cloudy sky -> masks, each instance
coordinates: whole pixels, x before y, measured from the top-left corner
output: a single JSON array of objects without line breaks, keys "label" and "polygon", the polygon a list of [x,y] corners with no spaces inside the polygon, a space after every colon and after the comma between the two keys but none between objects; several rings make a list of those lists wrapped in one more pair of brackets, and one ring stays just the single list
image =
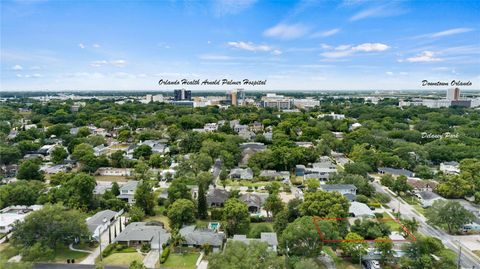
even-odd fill
[{"label": "cloudy sky", "polygon": [[[1,1],[1,90],[164,90],[157,83],[159,79],[234,79],[267,80],[267,85],[254,88],[261,90],[285,89],[291,90],[384,89],[420,89],[422,80],[436,81],[469,80],[474,84],[467,89],[480,89],[480,1],[363,1],[359,0],[341,1],[277,1],[273,2],[249,0],[185,1],[45,1],[41,0]],[[190,87],[192,89],[228,89],[228,86],[212,87]]]}]

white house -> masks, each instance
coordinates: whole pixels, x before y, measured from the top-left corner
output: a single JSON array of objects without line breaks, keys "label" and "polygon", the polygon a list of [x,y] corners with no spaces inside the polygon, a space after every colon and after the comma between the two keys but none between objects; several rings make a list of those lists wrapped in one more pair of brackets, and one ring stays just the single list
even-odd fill
[{"label": "white house", "polygon": [[121,186],[120,189],[120,193],[117,197],[120,199],[127,201],[130,205],[131,204],[135,203],[134,195],[138,184],[140,182],[136,181],[128,181],[128,182]]},{"label": "white house", "polygon": [[440,171],[441,171],[446,174],[459,174],[460,172],[459,163],[454,161],[450,162],[442,162],[440,165]]},{"label": "white house", "polygon": [[255,238],[247,238],[246,235],[234,235],[232,239],[229,239],[229,241],[239,241],[244,243],[247,244],[254,241],[263,242],[267,243],[268,247],[271,251],[277,251],[278,245],[277,235],[276,233],[268,232],[262,232],[260,238],[261,239]]},{"label": "white house", "polygon": [[34,211],[40,210],[44,206],[40,205],[33,205],[31,206],[10,206],[0,210],[0,233],[6,234],[10,232],[16,223],[24,220],[27,215]]}]

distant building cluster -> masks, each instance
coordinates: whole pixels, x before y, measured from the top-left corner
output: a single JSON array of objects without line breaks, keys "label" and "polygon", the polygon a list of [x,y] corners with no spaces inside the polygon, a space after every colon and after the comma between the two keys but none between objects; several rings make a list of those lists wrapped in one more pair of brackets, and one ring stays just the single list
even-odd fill
[{"label": "distant building cluster", "polygon": [[460,93],[460,88],[451,88],[447,90],[446,99],[423,99],[419,98],[408,101],[401,100],[399,103],[399,107],[414,106],[425,106],[429,108],[437,108],[457,106],[459,107],[472,108],[480,107],[480,98],[468,99],[462,99]]}]

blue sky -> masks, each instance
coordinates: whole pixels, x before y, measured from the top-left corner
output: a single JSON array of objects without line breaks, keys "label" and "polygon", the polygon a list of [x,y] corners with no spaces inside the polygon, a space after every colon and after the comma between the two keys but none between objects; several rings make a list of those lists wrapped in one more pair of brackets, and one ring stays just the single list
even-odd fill
[{"label": "blue sky", "polygon": [[[260,90],[419,89],[422,80],[436,81],[469,80],[473,83],[472,89],[480,89],[480,1],[364,1],[360,0],[340,1],[256,1],[252,0],[182,1],[41,1],[1,1],[1,90],[141,90],[170,89],[156,85],[159,79],[234,79],[267,80],[267,85],[250,88]],[[191,86],[190,89],[212,89],[227,90],[230,86],[206,87]]]}]

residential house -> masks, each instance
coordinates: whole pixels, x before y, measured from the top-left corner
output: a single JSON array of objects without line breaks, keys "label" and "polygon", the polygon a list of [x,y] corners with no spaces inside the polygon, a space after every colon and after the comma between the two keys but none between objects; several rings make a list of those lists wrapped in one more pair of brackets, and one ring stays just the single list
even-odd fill
[{"label": "residential house", "polygon": [[290,178],[290,172],[288,171],[280,171],[278,172],[274,170],[262,170],[259,176],[263,178],[266,178],[272,180],[289,180]]},{"label": "residential house", "polygon": [[362,124],[358,123],[353,123],[349,128],[349,130],[354,130],[358,128],[362,127]]},{"label": "residential house", "polygon": [[248,142],[244,143],[241,143],[239,146],[242,151],[242,158],[240,162],[241,165],[247,165],[249,159],[253,154],[266,150],[266,146],[264,143],[252,142]]},{"label": "residential house", "polygon": [[102,144],[100,145],[99,145],[93,148],[94,150],[94,155],[97,156],[106,155],[108,153],[109,149],[109,148]]},{"label": "residential house", "polygon": [[414,178],[411,178],[407,179],[407,184],[411,186],[414,192],[426,191],[430,191],[430,192],[434,190],[438,184],[438,183],[434,181],[418,179]]},{"label": "residential house", "polygon": [[259,239],[257,238],[247,238],[246,235],[234,235],[232,239],[229,239],[229,241],[237,241],[242,242],[248,245],[251,242],[262,242],[267,243],[268,247],[269,250],[277,252],[278,247],[278,243],[277,234],[272,232],[262,232]]},{"label": "residential house", "polygon": [[208,244],[208,245],[212,247],[213,252],[218,252],[222,248],[225,237],[225,234],[222,232],[218,232],[208,229],[202,228],[198,228],[194,225],[189,225],[191,226],[186,226],[180,229],[179,232],[180,234],[185,240],[183,244],[184,246],[193,247],[198,247],[196,248],[202,247]]},{"label": "residential house", "polygon": [[96,195],[101,195],[105,193],[107,191],[111,190],[112,186],[112,182],[104,181],[97,181],[97,183],[93,191],[93,194]]},{"label": "residential house", "polygon": [[439,200],[443,200],[444,198],[435,193],[431,191],[420,191],[415,194],[419,199],[421,203],[423,208],[430,207],[435,201]]},{"label": "residential house", "polygon": [[250,193],[243,193],[245,194],[241,194],[240,199],[242,201],[247,205],[248,209],[249,212],[255,214],[260,213],[261,209],[261,207],[264,201],[263,200],[258,194]]},{"label": "residential house", "polygon": [[203,129],[207,132],[213,132],[218,130],[219,125],[216,123],[207,123],[205,124]]},{"label": "residential house", "polygon": [[229,176],[232,179],[246,179],[248,180],[253,179],[253,173],[252,169],[248,168],[235,168],[231,170]]},{"label": "residential house", "polygon": [[253,140],[251,139],[255,138],[256,134],[252,131],[248,130],[241,130],[238,132],[238,136],[239,136],[245,140]]},{"label": "residential house", "polygon": [[93,238],[98,238],[100,234],[101,234],[108,229],[111,225],[115,224],[115,222],[120,216],[123,212],[123,210],[119,212],[114,211],[110,210],[105,210],[98,212],[92,216],[87,218],[86,221],[87,226]]},{"label": "residential house", "polygon": [[4,164],[0,166],[0,168],[1,174],[5,177],[15,177],[19,167],[17,164],[12,164],[6,165]]},{"label": "residential house", "polygon": [[340,120],[345,119],[345,115],[343,114],[336,114],[333,112],[329,113],[331,114],[321,114],[317,117],[320,118],[322,118],[329,117],[335,120]]},{"label": "residential house", "polygon": [[97,169],[96,174],[102,176],[112,176],[127,177],[132,176],[133,172],[133,169],[129,168],[123,168],[105,167],[101,167]]},{"label": "residential house", "polygon": [[301,147],[307,148],[311,148],[315,146],[314,145],[312,142],[295,142],[295,145]]},{"label": "residential house", "polygon": [[120,189],[120,193],[117,197],[120,199],[124,200],[130,204],[136,203],[135,202],[134,196],[138,183],[140,182],[136,181],[128,181],[128,182],[121,186]]},{"label": "residential house", "polygon": [[349,211],[349,215],[352,217],[361,218],[368,218],[373,217],[375,216],[373,212],[369,207],[369,206],[363,203],[353,201],[353,202],[350,203]]},{"label": "residential house", "polygon": [[49,164],[45,164],[40,167],[40,171],[42,171],[47,174],[55,174],[61,172],[65,172],[72,167],[69,165],[62,164],[50,166]]},{"label": "residential house", "polygon": [[157,250],[161,249],[162,245],[167,243],[171,236],[164,228],[156,223],[138,222],[134,222],[126,226],[124,230],[114,239],[114,242],[127,245],[128,246],[140,246],[143,244],[150,244],[151,248]]},{"label": "residential house", "polygon": [[26,216],[30,214],[31,212],[39,210],[43,208],[43,205],[21,206],[16,205],[14,206],[9,206],[0,210],[0,233],[4,234],[8,233],[13,229],[17,222],[20,222],[24,220]]},{"label": "residential house", "polygon": [[348,199],[351,201],[354,201],[356,196],[357,188],[355,185],[351,184],[324,184],[320,185],[320,187],[323,191],[332,192],[338,192],[343,195]]},{"label": "residential house", "polygon": [[459,164],[458,162],[453,161],[451,162],[442,162],[440,165],[440,171],[441,171],[445,174],[458,174],[460,173],[460,169]]},{"label": "residential house", "polygon": [[225,202],[230,196],[230,192],[226,191],[228,190],[215,188],[209,190],[206,196],[208,206],[211,207],[223,207]]},{"label": "residential house", "polygon": [[407,177],[414,177],[415,175],[413,172],[403,168],[401,169],[392,168],[384,167],[380,167],[377,169],[380,174],[389,174],[396,177],[396,176],[400,176],[403,175]]},{"label": "residential house", "polygon": [[321,162],[314,163],[313,162],[312,167],[306,167],[303,165],[296,165],[295,174],[297,176],[303,176],[305,180],[306,179],[313,178],[323,181],[328,179],[331,175],[337,172],[337,169],[335,164],[333,164],[331,160],[327,157],[328,158],[323,158],[319,161]]},{"label": "residential house", "polygon": [[138,145],[147,145],[152,149],[152,153],[158,153],[162,154],[168,152],[169,150],[166,144],[166,141],[164,140],[146,140],[142,142]]}]

